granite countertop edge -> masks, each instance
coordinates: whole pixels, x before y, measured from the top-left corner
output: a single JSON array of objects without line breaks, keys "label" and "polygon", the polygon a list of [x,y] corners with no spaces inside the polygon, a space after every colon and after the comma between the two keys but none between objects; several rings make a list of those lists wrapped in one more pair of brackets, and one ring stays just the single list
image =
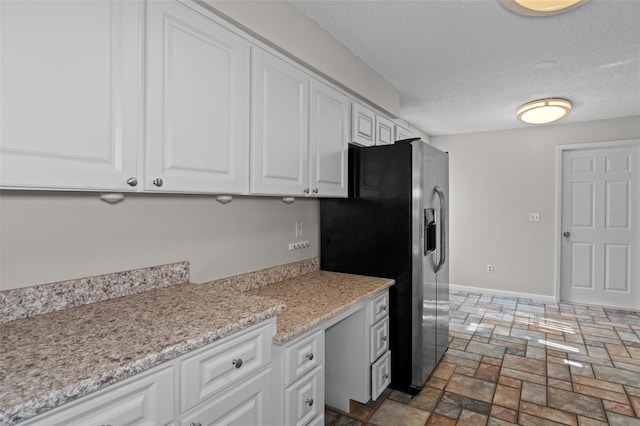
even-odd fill
[{"label": "granite countertop edge", "polygon": [[217,328],[192,339],[164,348],[158,352],[152,352],[143,357],[123,365],[117,368],[81,381],[71,386],[64,387],[45,395],[34,398],[16,406],[11,407],[6,411],[0,411],[0,425],[12,425],[50,411],[113,384],[120,382],[133,376],[205,346],[216,341],[273,317],[285,310],[285,305],[277,301],[273,301],[274,305],[270,308],[250,316]]},{"label": "granite countertop edge", "polygon": [[321,317],[314,318],[311,322],[305,324],[293,333],[283,334],[276,333],[273,338],[274,344],[281,346],[286,344],[334,317],[348,310],[352,307],[378,293],[385,289],[389,288],[395,284],[395,280],[389,280],[388,284],[377,289],[366,293],[360,297]]}]

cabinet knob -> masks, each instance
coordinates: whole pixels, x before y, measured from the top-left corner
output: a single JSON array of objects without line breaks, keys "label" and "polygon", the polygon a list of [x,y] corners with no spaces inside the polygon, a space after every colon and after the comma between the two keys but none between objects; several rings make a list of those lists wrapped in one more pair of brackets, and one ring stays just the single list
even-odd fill
[{"label": "cabinet knob", "polygon": [[136,178],[134,177],[130,177],[126,182],[129,186],[133,187],[137,186],[138,182]]},{"label": "cabinet knob", "polygon": [[305,188],[303,191],[304,194],[309,194],[309,188]]},{"label": "cabinet knob", "polygon": [[387,373],[383,375],[383,377],[385,380],[389,378],[389,374]]},{"label": "cabinet knob", "polygon": [[387,310],[387,306],[386,305],[382,305],[380,309],[380,312],[383,312]]},{"label": "cabinet knob", "polygon": [[152,183],[156,186],[158,187],[162,187],[163,185],[163,180],[160,178],[155,178]]},{"label": "cabinet knob", "polygon": [[310,407],[312,407],[314,402],[313,398],[307,398],[305,401],[306,404]]},{"label": "cabinet knob", "polygon": [[382,336],[381,340],[383,341],[383,342],[387,340],[387,336]]},{"label": "cabinet knob", "polygon": [[242,366],[243,362],[244,361],[240,358],[236,359],[235,358],[232,362],[233,366],[234,364],[236,368],[240,368]]},{"label": "cabinet knob", "polygon": [[314,188],[313,191],[314,194],[317,194],[319,192],[318,188]]},{"label": "cabinet knob", "polygon": [[563,236],[567,238],[571,236],[571,233],[567,231],[566,230],[563,234]]},{"label": "cabinet knob", "polygon": [[305,354],[305,358],[310,361],[313,360],[314,356],[315,355],[311,352]]}]

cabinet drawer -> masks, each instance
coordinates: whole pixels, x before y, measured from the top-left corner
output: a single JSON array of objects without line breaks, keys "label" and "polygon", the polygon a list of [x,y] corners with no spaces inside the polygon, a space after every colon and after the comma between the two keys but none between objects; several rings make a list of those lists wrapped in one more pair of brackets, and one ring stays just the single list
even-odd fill
[{"label": "cabinet drawer", "polygon": [[184,412],[217,393],[230,385],[239,381],[270,363],[271,355],[272,325],[268,323],[233,336],[227,340],[214,343],[215,347],[201,350],[192,356],[183,360],[179,363],[180,377],[180,412]]},{"label": "cabinet drawer", "polygon": [[236,425],[241,426],[270,424],[271,403],[270,399],[271,385],[271,369],[267,368],[243,383],[233,387],[229,391],[203,404],[181,418],[180,425],[186,426],[194,424],[209,425]]},{"label": "cabinet drawer", "polygon": [[290,384],[318,366],[323,364],[324,360],[324,331],[322,330],[301,340],[290,347],[285,348],[284,355],[285,377],[285,386]]},{"label": "cabinet drawer", "polygon": [[116,384],[76,402],[64,405],[50,414],[40,416],[21,424],[35,426],[108,425],[144,425],[148,424],[163,425],[173,421],[174,415],[174,368],[169,367],[142,377],[135,376],[126,380],[124,384]]},{"label": "cabinet drawer", "polygon": [[370,328],[370,362],[373,362],[388,350],[389,344],[389,319],[387,317]]},{"label": "cabinet drawer", "polygon": [[386,353],[377,361],[372,366],[372,372],[371,377],[372,383],[371,391],[372,389],[372,399],[376,400],[380,395],[389,385],[391,380],[390,357],[390,351],[386,351]]},{"label": "cabinet drawer", "polygon": [[370,325],[372,325],[388,315],[389,303],[389,294],[388,290],[375,297],[369,302],[370,318]]},{"label": "cabinet drawer", "polygon": [[323,378],[324,372],[320,366],[317,369],[307,375],[285,390],[285,417],[284,422],[286,426],[300,426],[309,424],[315,417],[324,413],[324,387]]}]

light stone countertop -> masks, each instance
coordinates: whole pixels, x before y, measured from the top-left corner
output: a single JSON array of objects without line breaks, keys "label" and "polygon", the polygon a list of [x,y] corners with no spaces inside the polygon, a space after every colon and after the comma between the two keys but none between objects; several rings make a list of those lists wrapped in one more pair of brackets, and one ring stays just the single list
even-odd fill
[{"label": "light stone countertop", "polygon": [[285,308],[281,303],[208,284],[178,284],[127,296],[0,324],[0,425],[14,424],[20,420],[29,418],[222,338],[273,316]]},{"label": "light stone countertop", "polygon": [[286,343],[341,313],[360,302],[393,285],[395,281],[391,279],[370,277],[325,271],[317,271],[248,291],[244,294],[264,297],[279,301],[286,305],[286,310],[277,316],[277,333],[274,337],[274,343],[281,345]]},{"label": "light stone countertop", "polygon": [[[322,271],[315,271],[276,282],[269,281],[274,272],[266,269],[258,280],[266,285],[255,288],[237,280],[223,280],[206,284],[179,284],[0,324],[0,425],[9,425],[27,419],[184,354],[257,323],[277,315],[277,332],[273,343],[283,344],[394,284],[393,280]],[[255,277],[247,275],[253,283]]]}]

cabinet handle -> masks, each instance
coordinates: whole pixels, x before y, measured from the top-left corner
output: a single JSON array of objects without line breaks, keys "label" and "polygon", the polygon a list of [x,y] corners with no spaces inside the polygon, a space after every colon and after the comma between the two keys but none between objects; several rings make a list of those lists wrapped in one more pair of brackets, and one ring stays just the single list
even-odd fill
[{"label": "cabinet handle", "polygon": [[162,187],[163,185],[163,180],[160,178],[155,178],[152,183],[156,186],[158,187]]},{"label": "cabinet handle", "polygon": [[137,186],[138,182],[136,178],[134,177],[130,177],[126,182],[129,186],[133,187]]},{"label": "cabinet handle", "polygon": [[387,306],[386,305],[382,305],[380,309],[380,312],[383,312],[387,310]]},{"label": "cabinet handle", "polygon": [[389,374],[387,373],[388,374],[384,374],[383,377],[385,380],[389,378]]},{"label": "cabinet handle", "polygon": [[201,426],[203,425],[199,422],[195,423],[197,422],[193,422],[188,425],[190,426]]},{"label": "cabinet handle", "polygon": [[305,358],[310,361],[313,360],[314,356],[315,355],[311,352],[305,354]]},{"label": "cabinet handle", "polygon": [[233,359],[232,364],[235,365],[236,368],[240,368],[242,366],[243,362],[244,361],[240,358],[236,359]]},{"label": "cabinet handle", "polygon": [[317,194],[319,192],[318,188],[314,188],[313,191],[314,194]]},{"label": "cabinet handle", "polygon": [[303,191],[304,194],[309,194],[309,188],[305,188]]},{"label": "cabinet handle", "polygon": [[312,407],[314,402],[313,398],[307,398],[305,401],[306,404],[310,407]]}]

